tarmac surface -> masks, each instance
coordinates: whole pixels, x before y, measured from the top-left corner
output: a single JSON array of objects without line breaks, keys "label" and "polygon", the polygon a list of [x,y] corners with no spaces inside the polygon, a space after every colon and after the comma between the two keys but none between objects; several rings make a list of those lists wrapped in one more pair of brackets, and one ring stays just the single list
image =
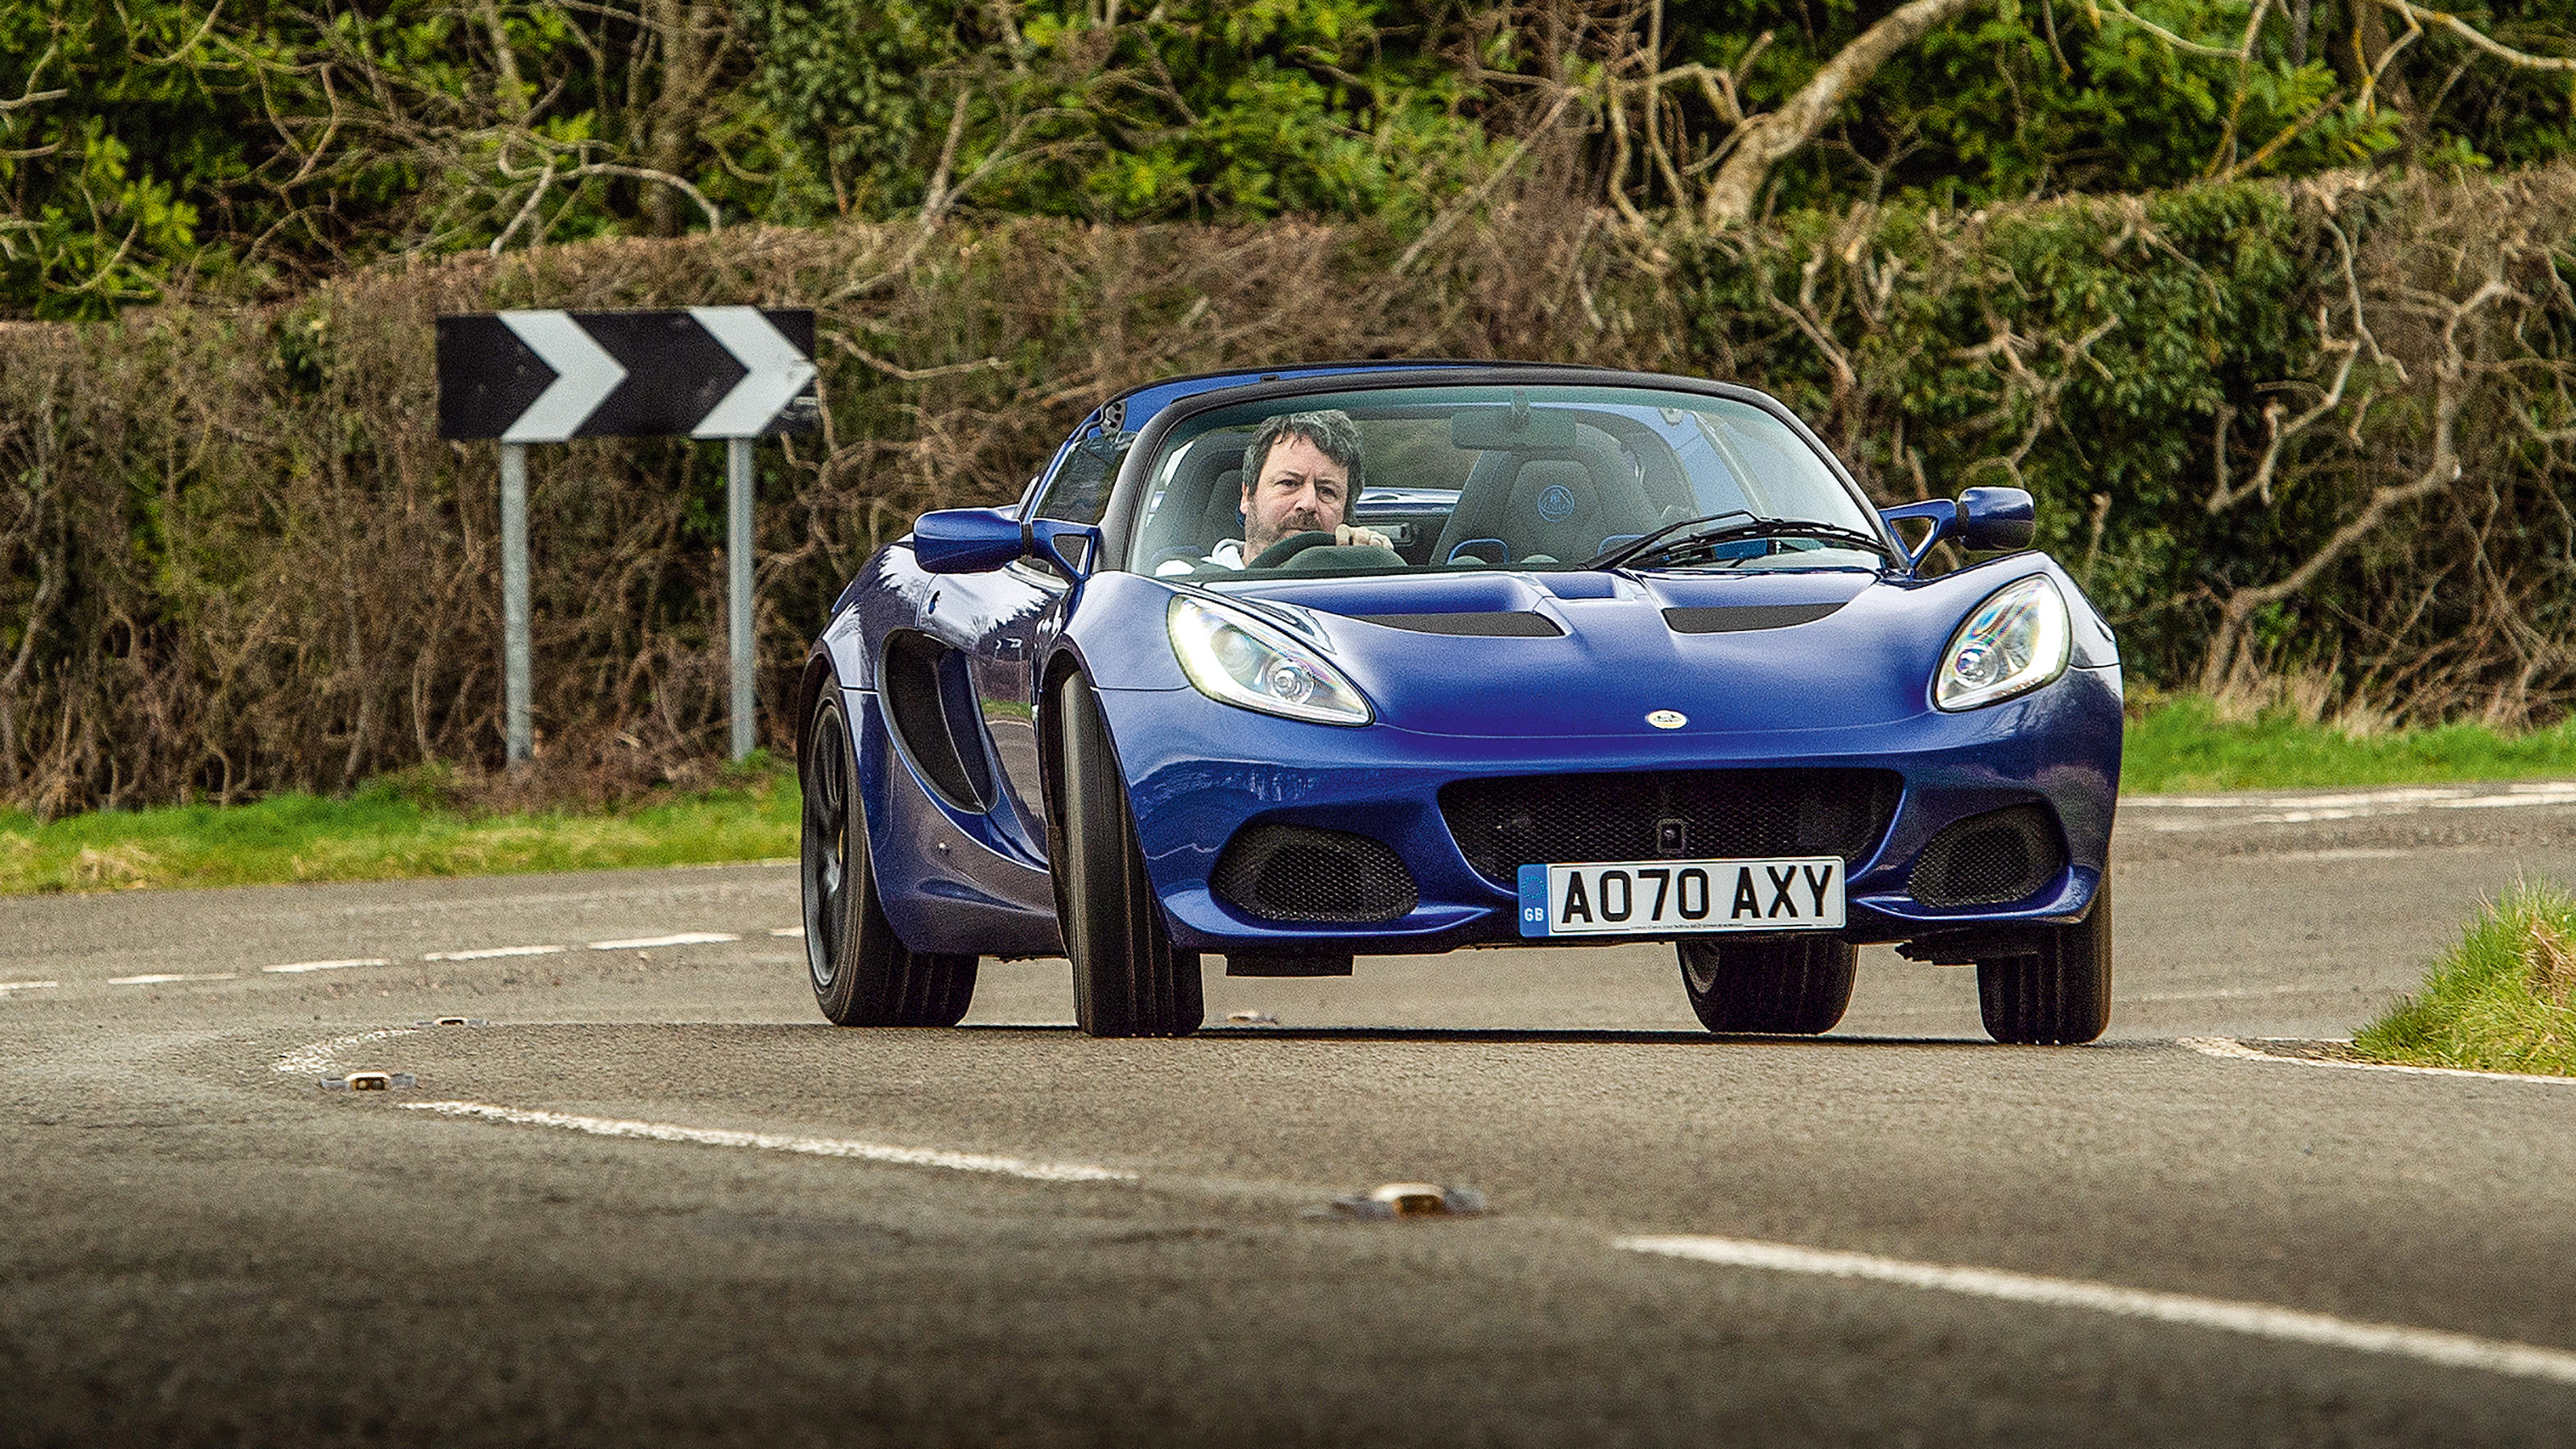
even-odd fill
[{"label": "tarmac surface", "polygon": [[[2567,1443],[2576,1406],[2576,1082],[2349,1069],[2277,1040],[2341,1038],[2404,993],[2475,908],[2523,876],[2576,881],[2576,783],[2124,801],[2115,851],[2117,1002],[2111,1035],[2087,1048],[2001,1048],[1979,1030],[1972,973],[1867,950],[1851,1014],[1822,1039],[1712,1038],[1689,1016],[1668,946],[1365,959],[1351,980],[1208,979],[1210,1030],[1188,1041],[1100,1042],[1074,1034],[1064,962],[985,963],[974,1013],[955,1031],[837,1031],[806,991],[792,865],[0,901],[0,1444],[854,1444]],[[1490,1212],[1373,1221],[1332,1205],[1394,1181],[1472,1188]],[[326,1089],[369,1070],[410,1078],[387,1091]]]}]

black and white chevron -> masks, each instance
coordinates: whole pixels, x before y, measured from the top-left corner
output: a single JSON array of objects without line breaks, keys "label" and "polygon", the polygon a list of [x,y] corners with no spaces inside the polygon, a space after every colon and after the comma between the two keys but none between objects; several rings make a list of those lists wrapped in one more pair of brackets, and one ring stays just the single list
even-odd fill
[{"label": "black and white chevron", "polygon": [[817,424],[812,310],[733,307],[603,312],[536,310],[442,316],[437,321],[440,437],[451,439],[497,439],[506,443],[559,442],[575,438],[681,435],[703,438],[746,438],[813,431]]}]

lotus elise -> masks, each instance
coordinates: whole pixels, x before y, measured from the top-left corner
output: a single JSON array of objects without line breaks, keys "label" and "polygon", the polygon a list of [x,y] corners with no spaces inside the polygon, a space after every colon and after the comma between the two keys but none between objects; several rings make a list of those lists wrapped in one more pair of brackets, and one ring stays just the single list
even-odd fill
[{"label": "lotus elise", "polygon": [[[1886,943],[1911,960],[1974,966],[1983,1024],[2001,1042],[2083,1043],[2105,1031],[2111,999],[2109,850],[2121,750],[2122,682],[2114,636],[2068,573],[2030,544],[2031,497],[2001,486],[1879,509],[1808,426],[1759,390],[1686,378],[1524,364],[1362,363],[1179,378],[1125,392],[1091,413],[1012,506],[935,511],[864,564],[818,636],[801,679],[802,891],[810,980],[824,1015],[840,1025],[952,1025],[967,1012],[981,958],[1068,957],[1078,1025],[1093,1036],[1181,1035],[1199,1028],[1210,956],[1231,975],[1348,976],[1357,958],[1475,948],[1670,943],[1696,1017],[1715,1033],[1823,1033],[1844,1015],[1860,944]],[[1273,473],[1302,469],[1308,494],[1274,508]]]}]

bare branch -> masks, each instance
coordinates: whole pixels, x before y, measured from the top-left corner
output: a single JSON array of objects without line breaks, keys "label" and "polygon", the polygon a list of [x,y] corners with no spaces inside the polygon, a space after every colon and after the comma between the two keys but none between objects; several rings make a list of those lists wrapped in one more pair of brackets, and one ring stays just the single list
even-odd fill
[{"label": "bare branch", "polygon": [[825,331],[824,336],[840,349],[869,367],[906,382],[916,382],[1005,366],[1002,358],[989,356],[971,361],[924,369],[907,369],[878,357],[857,346],[846,334],[834,329]]},{"label": "bare branch", "polygon": [[[2216,59],[2241,61],[2250,54],[2255,28],[2250,26],[2245,41],[2235,48],[2222,48],[2191,40],[2137,14],[2120,0],[2091,0],[2087,7],[2097,25],[2105,12],[2121,20],[2145,30],[2171,48],[2189,54]],[[2255,18],[2259,21],[2262,11],[2258,5]]]},{"label": "bare branch", "polygon": [[1532,130],[1519,139],[1490,175],[1464,198],[1443,211],[1407,249],[1391,269],[1395,275],[1405,275],[1421,255],[1449,232],[1459,221],[1479,207],[1498,185],[1514,171],[1534,140],[1550,131],[1579,92],[1566,88]]},{"label": "bare branch", "polygon": [[2397,12],[2412,22],[2419,22],[2450,31],[2483,52],[2518,68],[2562,72],[2576,72],[2576,58],[2538,56],[2502,44],[2457,15],[2413,4],[2410,0],[2377,0],[2382,7]]},{"label": "bare branch", "polygon": [[2376,487],[2359,511],[2337,528],[2319,548],[2286,575],[2270,583],[2237,589],[2227,597],[2203,664],[2201,686],[2206,692],[2217,693],[2233,674],[2250,619],[2259,610],[2298,593],[2357,544],[2373,535],[2392,511],[2434,495],[2457,480],[2463,471],[2457,448],[2457,420],[2465,398],[2466,360],[2458,335],[2461,325],[2487,304],[2519,296],[2492,275],[2468,299],[2449,305],[2440,333],[2443,352],[2435,367],[2432,456],[2414,478]]},{"label": "bare branch", "polygon": [[1707,188],[1702,214],[1709,225],[1723,228],[1749,220],[1756,197],[1774,165],[1810,142],[1833,119],[1845,101],[1887,61],[1931,31],[1966,14],[1984,0],[1910,0],[1872,26],[1823,65],[1812,79],[1776,111],[1749,118],[1738,130],[1734,151]]}]

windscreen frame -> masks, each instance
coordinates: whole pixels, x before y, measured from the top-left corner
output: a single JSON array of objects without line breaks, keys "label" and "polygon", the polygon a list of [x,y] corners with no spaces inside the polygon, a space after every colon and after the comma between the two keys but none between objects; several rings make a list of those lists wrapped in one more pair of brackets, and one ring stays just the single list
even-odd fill
[{"label": "windscreen frame", "polygon": [[1875,532],[1890,542],[1898,559],[1908,556],[1856,479],[1813,430],[1783,404],[1755,388],[1703,379],[1553,364],[1513,364],[1493,367],[1394,369],[1382,372],[1313,374],[1194,394],[1171,404],[1148,420],[1130,447],[1101,518],[1103,541],[1099,569],[1131,573],[1130,560],[1155,468],[1170,435],[1184,423],[1207,412],[1264,402],[1382,390],[1448,387],[1596,387],[1634,392],[1696,395],[1752,406],[1780,423],[1821,462]]}]

